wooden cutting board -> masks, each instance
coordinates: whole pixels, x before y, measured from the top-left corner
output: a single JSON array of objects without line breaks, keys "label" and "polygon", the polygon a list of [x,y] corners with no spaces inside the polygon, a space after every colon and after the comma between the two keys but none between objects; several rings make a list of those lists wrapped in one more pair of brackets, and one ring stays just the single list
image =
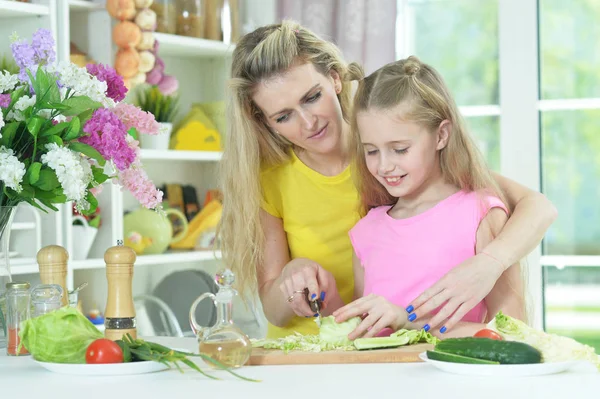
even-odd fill
[{"label": "wooden cutting board", "polygon": [[417,344],[398,348],[355,351],[328,351],[315,353],[313,352],[289,352],[287,354],[280,350],[267,349],[261,348],[254,348],[247,365],[281,365],[304,364],[339,364],[362,363],[387,363],[410,362],[421,362],[418,355],[424,351],[432,349],[434,345],[428,344]]}]

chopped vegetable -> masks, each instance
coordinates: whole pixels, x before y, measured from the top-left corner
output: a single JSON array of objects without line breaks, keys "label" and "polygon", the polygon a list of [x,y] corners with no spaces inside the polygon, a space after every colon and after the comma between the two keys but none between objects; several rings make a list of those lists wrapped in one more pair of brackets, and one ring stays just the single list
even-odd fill
[{"label": "chopped vegetable", "polygon": [[505,340],[517,341],[526,343],[538,349],[542,354],[543,362],[556,362],[563,361],[584,360],[591,361],[600,371],[600,359],[592,347],[580,343],[570,338],[547,333],[537,330],[518,320],[499,312],[492,321],[488,323],[488,327],[500,333]]},{"label": "chopped vegetable", "polygon": [[358,350],[377,349],[402,346],[425,342],[435,345],[440,340],[424,330],[412,330],[402,329],[392,333],[389,337],[358,338],[354,340],[354,345]]},{"label": "chopped vegetable", "polygon": [[25,347],[37,361],[61,363],[85,363],[87,347],[95,340],[104,337],[102,333],[84,316],[75,308],[65,307],[41,316],[29,319],[23,322],[20,333],[21,345]]},{"label": "chopped vegetable", "polygon": [[338,324],[333,316],[329,316],[321,319],[321,323],[319,332],[319,336],[322,342],[331,344],[344,346],[345,345],[351,345],[351,341],[347,336],[358,327],[362,320],[360,317],[354,317]]},{"label": "chopped vegetable", "polygon": [[102,338],[94,341],[88,346],[86,353],[86,363],[91,364],[100,364],[123,363],[124,359],[123,352],[119,345],[111,340]]},{"label": "chopped vegetable", "polygon": [[426,351],[428,359],[455,363],[476,364],[489,364],[496,365],[500,364],[499,362],[480,359],[448,353],[436,351]]}]

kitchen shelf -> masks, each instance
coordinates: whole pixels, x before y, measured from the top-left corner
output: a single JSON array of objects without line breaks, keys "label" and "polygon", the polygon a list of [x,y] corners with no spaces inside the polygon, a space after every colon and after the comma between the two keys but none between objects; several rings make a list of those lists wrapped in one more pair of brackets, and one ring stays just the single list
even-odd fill
[{"label": "kitchen shelf", "polygon": [[161,57],[172,56],[189,58],[198,57],[224,57],[230,55],[235,47],[235,44],[229,44],[219,41],[209,40],[176,35],[159,33],[155,33],[155,37],[159,44],[159,53]]},{"label": "kitchen shelf", "polygon": [[[220,259],[221,255],[220,251],[203,250],[197,251],[173,252],[156,255],[142,255],[137,257],[135,263],[135,267],[162,264],[166,265],[207,261]],[[34,258],[19,258],[17,259],[11,259],[11,274],[14,276],[39,272],[38,264]],[[70,260],[68,264],[68,269],[73,270],[81,270],[100,269],[105,267],[105,263],[103,258],[94,258],[96,259],[76,260]]]},{"label": "kitchen shelf", "polygon": [[165,160],[188,161],[219,161],[222,156],[222,152],[212,151],[191,151],[169,150],[157,150],[141,149],[140,155],[142,160]]},{"label": "kitchen shelf", "polygon": [[0,0],[0,19],[5,19],[23,17],[28,17],[45,16],[50,14],[50,10],[48,5],[40,4],[34,4],[15,1]]},{"label": "kitchen shelf", "polygon": [[68,0],[69,8],[72,11],[93,11],[105,9],[105,6],[102,4],[84,0]]}]

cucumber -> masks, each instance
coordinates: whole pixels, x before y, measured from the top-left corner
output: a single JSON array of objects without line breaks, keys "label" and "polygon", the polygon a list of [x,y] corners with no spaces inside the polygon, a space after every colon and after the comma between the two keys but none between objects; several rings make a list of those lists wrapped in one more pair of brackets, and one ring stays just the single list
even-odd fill
[{"label": "cucumber", "polygon": [[397,347],[405,345],[409,343],[409,339],[406,335],[402,337],[384,337],[362,338],[358,338],[353,341],[354,346],[358,350],[362,350],[379,349]]},{"label": "cucumber", "polygon": [[499,362],[480,359],[469,357],[453,354],[443,352],[433,351],[426,351],[428,359],[441,361],[448,362],[458,363],[475,364],[493,364],[497,365],[500,364]]},{"label": "cucumber", "polygon": [[450,338],[442,341],[435,346],[435,351],[443,352],[463,356],[497,362],[501,364],[528,364],[541,363],[542,359],[541,352],[529,345],[521,342],[494,340],[487,338],[473,338]]}]

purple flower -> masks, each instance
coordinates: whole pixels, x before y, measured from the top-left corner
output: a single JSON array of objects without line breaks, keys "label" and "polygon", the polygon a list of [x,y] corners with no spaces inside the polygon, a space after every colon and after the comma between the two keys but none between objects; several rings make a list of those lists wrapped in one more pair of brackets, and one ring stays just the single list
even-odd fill
[{"label": "purple flower", "polygon": [[11,98],[10,94],[0,94],[0,107],[2,108],[6,108],[10,105],[11,99]]},{"label": "purple flower", "polygon": [[50,64],[54,62],[56,58],[54,48],[55,42],[50,31],[46,29],[39,29],[33,34],[32,43],[32,47],[35,52],[37,63],[41,65],[46,65]]},{"label": "purple flower", "polygon": [[110,98],[117,102],[122,101],[125,97],[127,90],[124,84],[123,79],[113,68],[107,65],[99,64],[98,65],[92,64],[87,64],[86,67],[87,71],[101,81],[106,82],[107,86],[106,95]]},{"label": "purple flower", "polygon": [[29,44],[25,41],[17,41],[11,44],[11,49],[14,59],[16,63],[20,68],[19,79],[22,81],[28,81],[27,69],[32,69],[35,65],[35,60],[36,54],[34,48]]},{"label": "purple flower", "polygon": [[96,149],[105,159],[112,159],[119,170],[124,170],[128,168],[136,158],[135,151],[128,145],[126,137],[127,133],[127,129],[124,123],[120,121],[118,117],[108,109],[102,108],[95,111],[91,119],[85,125],[83,129],[88,135],[79,139],[81,142],[89,145]]}]

